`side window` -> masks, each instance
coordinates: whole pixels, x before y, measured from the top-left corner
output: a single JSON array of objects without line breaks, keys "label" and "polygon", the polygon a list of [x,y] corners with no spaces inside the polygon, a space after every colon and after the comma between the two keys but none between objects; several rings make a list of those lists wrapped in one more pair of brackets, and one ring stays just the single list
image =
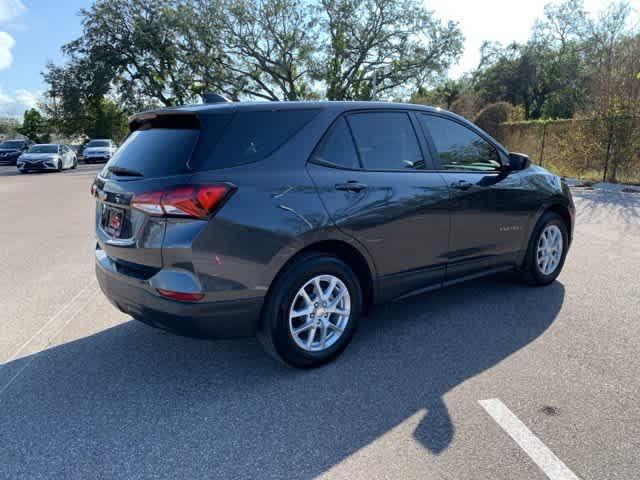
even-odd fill
[{"label": "side window", "polygon": [[[195,154],[195,163],[190,164],[194,170],[201,171],[232,167],[249,163],[260,161],[272,154],[288,141],[313,119],[318,113],[319,109],[289,109],[284,108],[275,110],[251,110],[239,111],[230,119],[225,115],[209,115],[203,130],[206,137],[206,142],[201,142],[199,149],[207,148],[212,143],[210,153],[203,155]],[[286,106],[286,101],[280,104]],[[206,157],[200,160],[202,156]]]},{"label": "side window", "polygon": [[448,119],[430,115],[421,114],[420,119],[424,127],[430,134],[440,158],[442,169],[460,169],[476,171],[497,171],[501,166],[497,150],[480,136],[466,127]]},{"label": "side window", "polygon": [[352,129],[359,155],[365,169],[374,170],[391,170],[424,169],[424,161],[414,129],[407,113],[399,112],[369,112],[348,115],[348,122]]},{"label": "side window", "polygon": [[314,153],[312,159],[317,161],[330,163],[339,166],[352,169],[360,169],[358,157],[349,128],[344,118],[340,117],[335,123],[328,134]]}]

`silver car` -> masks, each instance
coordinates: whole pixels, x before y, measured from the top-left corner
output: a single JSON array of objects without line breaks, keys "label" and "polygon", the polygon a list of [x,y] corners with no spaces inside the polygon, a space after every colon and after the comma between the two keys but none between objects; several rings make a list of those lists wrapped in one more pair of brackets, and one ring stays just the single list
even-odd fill
[{"label": "silver car", "polygon": [[82,153],[83,160],[87,163],[102,161],[105,162],[109,160],[116,151],[117,147],[113,141],[109,139],[93,139],[87,143]]},{"label": "silver car", "polygon": [[70,168],[72,169],[77,166],[77,159],[76,155],[67,145],[57,144],[36,144],[29,148],[29,150],[20,156],[17,161],[17,168],[22,174],[31,171],[41,171],[45,170],[60,171]]}]

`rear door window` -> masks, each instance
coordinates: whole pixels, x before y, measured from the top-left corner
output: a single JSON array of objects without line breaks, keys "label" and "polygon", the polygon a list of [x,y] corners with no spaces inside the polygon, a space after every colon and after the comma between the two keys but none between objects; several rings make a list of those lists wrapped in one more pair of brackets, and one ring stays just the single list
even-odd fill
[{"label": "rear door window", "polygon": [[424,161],[417,137],[408,114],[404,112],[381,112],[354,113],[348,116],[348,122],[352,130],[363,167],[369,170],[393,170],[424,169]]},{"label": "rear door window", "polygon": [[345,119],[341,117],[335,123],[314,153],[312,161],[323,163],[327,163],[341,167],[352,169],[356,169],[360,168],[358,156],[351,133]]}]

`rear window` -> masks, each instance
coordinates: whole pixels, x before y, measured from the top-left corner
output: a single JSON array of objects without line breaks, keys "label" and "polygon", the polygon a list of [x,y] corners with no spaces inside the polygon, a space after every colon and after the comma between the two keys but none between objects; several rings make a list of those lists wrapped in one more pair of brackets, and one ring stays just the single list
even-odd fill
[{"label": "rear window", "polygon": [[[243,111],[237,112],[230,121],[223,134],[215,144],[208,148],[212,142],[203,137],[203,145],[198,148],[198,153],[191,165],[194,170],[203,171],[230,167],[260,161],[273,153],[317,115],[318,109],[299,110]],[[206,136],[217,135],[205,126]]]},{"label": "rear window", "polygon": [[146,178],[180,174],[187,171],[186,163],[198,139],[199,130],[193,129],[145,129],[133,131],[107,164],[105,168],[116,166],[140,172]]},{"label": "rear window", "polygon": [[147,178],[174,175],[196,171],[214,170],[254,162],[264,159],[276,150],[314,117],[319,110],[308,110],[249,111],[233,113],[202,114],[200,118],[190,115],[169,115],[140,120],[133,126],[134,130],[106,165],[105,172],[111,167],[115,166],[138,172]]}]

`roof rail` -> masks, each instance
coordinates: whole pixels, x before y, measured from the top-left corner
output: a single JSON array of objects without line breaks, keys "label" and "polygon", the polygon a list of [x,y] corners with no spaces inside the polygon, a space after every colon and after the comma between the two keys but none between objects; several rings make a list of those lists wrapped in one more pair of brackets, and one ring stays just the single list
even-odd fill
[{"label": "roof rail", "polygon": [[232,101],[225,96],[220,94],[208,92],[207,92],[202,95],[204,104],[225,103],[232,103]]}]

